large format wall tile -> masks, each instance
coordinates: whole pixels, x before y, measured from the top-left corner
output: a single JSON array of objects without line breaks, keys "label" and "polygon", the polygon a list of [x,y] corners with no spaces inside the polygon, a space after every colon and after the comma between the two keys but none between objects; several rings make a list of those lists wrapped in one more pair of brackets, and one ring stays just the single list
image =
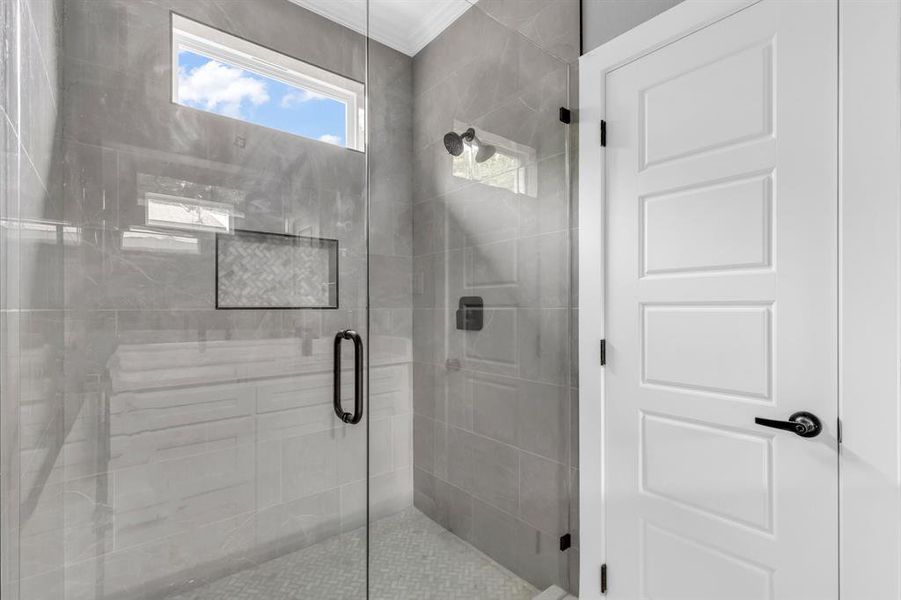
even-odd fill
[{"label": "large format wall tile", "polygon": [[581,53],[580,44],[580,37],[577,33],[581,25],[580,18],[580,0],[556,0],[552,3],[541,0],[481,0],[479,7],[506,26],[521,33],[542,48],[568,62],[575,62]]},{"label": "large format wall tile", "polygon": [[475,498],[473,505],[473,544],[497,561],[521,576],[541,590],[565,580],[567,568],[567,555],[559,551],[559,540],[554,536],[533,528],[526,523]]},{"label": "large format wall tile", "polygon": [[19,1],[9,1],[0,5],[0,54],[0,96],[0,108],[9,121],[10,126],[17,131],[18,125],[17,119],[19,99],[18,76],[18,62],[19,48],[16,42],[19,29],[18,16]]},{"label": "large format wall tile", "polygon": [[518,453],[514,448],[451,426],[448,431],[447,446],[447,481],[492,505],[512,514],[517,512],[519,482]]},{"label": "large format wall tile", "polygon": [[3,47],[0,104],[2,151],[0,214],[3,224],[0,239],[0,356],[0,469],[0,594],[5,598],[41,597],[62,589],[65,552],[63,501],[64,458],[60,454],[65,437],[64,376],[62,371],[65,324],[63,317],[63,255],[56,236],[65,233],[55,224],[47,228],[29,226],[34,219],[59,219],[63,213],[48,191],[54,172],[52,168],[55,137],[58,126],[58,85],[55,41],[60,16],[57,3],[16,0],[4,2],[0,13]]},{"label": "large format wall tile", "polygon": [[463,490],[450,484],[426,471],[417,468],[414,472],[414,505],[421,510],[433,520],[443,526],[462,539],[471,542],[473,538],[473,499],[471,495]]}]

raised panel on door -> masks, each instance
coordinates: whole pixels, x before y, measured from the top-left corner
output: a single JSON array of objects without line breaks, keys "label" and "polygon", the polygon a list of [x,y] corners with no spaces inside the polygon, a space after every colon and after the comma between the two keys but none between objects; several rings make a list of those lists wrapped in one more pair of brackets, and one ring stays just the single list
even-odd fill
[{"label": "raised panel on door", "polygon": [[[605,454],[607,482],[607,543],[610,597],[621,599],[687,600],[720,599],[826,600],[837,597],[836,347],[836,105],[836,4],[832,1],[813,2],[765,0],[606,74],[607,154],[607,349]],[[755,424],[755,417],[784,420],[801,409],[815,413],[824,423],[824,433],[810,440]]]}]

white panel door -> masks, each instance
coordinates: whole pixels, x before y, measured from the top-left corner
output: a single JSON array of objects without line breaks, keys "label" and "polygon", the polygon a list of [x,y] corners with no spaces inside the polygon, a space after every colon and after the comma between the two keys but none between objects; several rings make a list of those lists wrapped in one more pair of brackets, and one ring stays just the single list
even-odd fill
[{"label": "white panel door", "polygon": [[[625,600],[827,600],[837,597],[837,216],[837,6],[835,1],[764,0],[611,72],[606,78],[607,162],[607,337],[606,412],[607,557],[610,597]],[[798,411],[809,411],[821,419],[822,433],[808,438],[755,423],[755,417],[784,421]]]}]

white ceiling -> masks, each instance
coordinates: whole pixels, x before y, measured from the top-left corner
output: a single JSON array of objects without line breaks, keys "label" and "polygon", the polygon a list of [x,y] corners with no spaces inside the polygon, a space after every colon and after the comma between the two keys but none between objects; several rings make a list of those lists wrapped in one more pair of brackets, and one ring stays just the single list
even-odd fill
[{"label": "white ceiling", "polygon": [[[417,53],[473,5],[469,0],[369,0],[369,34],[372,39],[410,56]],[[366,0],[290,0],[296,4],[361,33],[366,34]]]}]

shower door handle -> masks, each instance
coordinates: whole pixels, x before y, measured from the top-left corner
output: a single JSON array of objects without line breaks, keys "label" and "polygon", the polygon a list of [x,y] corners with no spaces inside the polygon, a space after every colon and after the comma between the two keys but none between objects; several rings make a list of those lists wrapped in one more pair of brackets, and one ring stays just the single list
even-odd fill
[{"label": "shower door handle", "polygon": [[[337,333],[334,340],[333,405],[336,414],[343,423],[356,424],[361,421],[363,414],[363,356],[362,337],[351,328]],[[354,413],[344,412],[341,400],[341,344],[344,339],[352,340],[354,345]]]}]

